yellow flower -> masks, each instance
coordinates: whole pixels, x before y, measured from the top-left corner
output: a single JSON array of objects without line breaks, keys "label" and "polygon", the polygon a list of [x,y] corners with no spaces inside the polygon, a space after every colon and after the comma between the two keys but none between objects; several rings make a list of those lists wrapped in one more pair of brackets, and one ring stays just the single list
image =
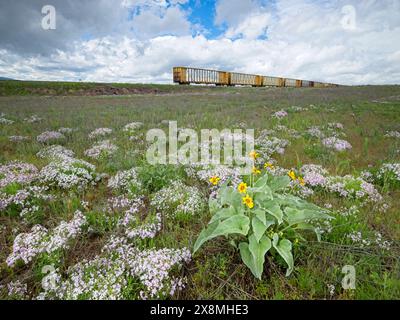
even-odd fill
[{"label": "yellow flower", "polygon": [[221,179],[217,176],[212,176],[209,180],[211,184],[215,185],[213,186],[217,185],[220,180]]},{"label": "yellow flower", "polygon": [[256,175],[256,174],[260,174],[261,172],[258,168],[254,167],[253,166],[252,173]]},{"label": "yellow flower", "polygon": [[264,168],[267,168],[274,169],[274,165],[271,163],[268,162],[264,164]]},{"label": "yellow flower", "polygon": [[252,159],[256,160],[255,159],[259,157],[259,154],[255,151],[253,151],[249,153],[249,155]]},{"label": "yellow flower", "polygon": [[305,184],[305,182],[303,178],[302,177],[298,177],[297,180],[299,181],[300,185],[304,186]]},{"label": "yellow flower", "polygon": [[247,184],[243,182],[241,182],[238,186],[238,191],[241,193],[246,193],[247,188]]},{"label": "yellow flower", "polygon": [[293,180],[296,180],[296,176],[294,171],[292,170],[291,169],[288,173],[289,177]]},{"label": "yellow flower", "polygon": [[294,241],[294,244],[298,244],[299,242],[300,241],[296,238]]},{"label": "yellow flower", "polygon": [[250,208],[250,209],[254,207],[253,199],[248,195],[246,195],[246,196],[242,198],[243,204],[248,205],[246,206]]}]

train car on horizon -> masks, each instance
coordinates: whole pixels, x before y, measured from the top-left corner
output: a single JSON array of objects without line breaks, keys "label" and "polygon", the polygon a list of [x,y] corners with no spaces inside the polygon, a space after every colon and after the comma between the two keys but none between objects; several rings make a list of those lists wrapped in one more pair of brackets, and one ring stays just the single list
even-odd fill
[{"label": "train car on horizon", "polygon": [[173,67],[173,82],[183,85],[194,84],[204,84],[208,85],[212,84],[218,86],[236,86],[271,87],[293,87],[297,88],[306,87],[324,88],[329,87],[337,87],[337,84],[319,82],[315,81],[278,77],[233,72],[221,71],[209,69],[186,67]]}]

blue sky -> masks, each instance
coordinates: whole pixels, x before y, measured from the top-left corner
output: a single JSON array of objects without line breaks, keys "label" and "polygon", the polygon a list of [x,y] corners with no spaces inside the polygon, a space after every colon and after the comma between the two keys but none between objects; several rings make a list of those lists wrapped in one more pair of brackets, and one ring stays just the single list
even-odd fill
[{"label": "blue sky", "polygon": [[[212,68],[241,72],[297,78],[348,84],[377,84],[400,83],[400,1],[385,0],[215,0],[61,0],[1,0],[0,7],[0,75],[17,79],[116,82],[171,83],[172,66],[183,65]],[[56,11],[56,30],[44,30],[41,23],[44,16],[41,11],[44,4],[53,5]]]},{"label": "blue sky", "polygon": [[[229,25],[226,22],[218,23],[215,21],[216,17],[216,6],[218,3],[218,1],[212,0],[190,0],[186,3],[182,4],[182,8],[188,13],[188,17],[192,24],[200,24],[204,29],[203,35],[210,39],[215,39],[224,35]],[[259,0],[261,1],[254,1],[260,8],[264,7],[269,9],[272,14],[275,1]],[[263,36],[259,39],[266,39]]]},{"label": "blue sky", "polygon": [[[170,0],[165,0],[165,8],[169,8],[177,6],[185,13],[188,20],[193,26],[200,26],[192,31],[193,36],[200,33],[210,39],[214,39],[219,37],[223,34],[227,27],[225,23],[219,24],[215,22],[217,0],[187,0],[177,4],[170,3]],[[134,6],[129,9],[128,17],[128,21],[134,21],[136,16],[140,16],[145,10],[151,9],[152,5],[147,4],[143,1]],[[169,33],[166,29],[164,34]]]},{"label": "blue sky", "polygon": [[[183,3],[178,4],[180,8],[186,12],[189,21],[194,25],[200,25],[205,29],[201,32],[209,38],[216,38],[223,34],[224,30],[226,30],[226,25],[221,25],[217,26],[215,23],[215,16],[216,0],[189,0]],[[136,15],[140,15],[141,13],[148,5],[138,5],[131,9],[128,18],[129,20],[133,20]],[[173,6],[173,4],[170,4],[168,0],[167,7]]]},{"label": "blue sky", "polygon": [[225,28],[222,26],[216,27],[214,23],[215,15],[215,1],[209,0],[191,0],[181,6],[189,13],[188,17],[192,24],[200,24],[204,27],[205,31],[205,35],[209,38],[216,38],[222,34]]}]

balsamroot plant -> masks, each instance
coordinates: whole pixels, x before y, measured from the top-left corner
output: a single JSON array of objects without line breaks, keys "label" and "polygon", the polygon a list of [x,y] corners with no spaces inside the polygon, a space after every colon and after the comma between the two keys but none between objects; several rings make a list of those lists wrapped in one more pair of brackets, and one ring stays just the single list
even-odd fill
[{"label": "balsamroot plant", "polygon": [[269,251],[273,251],[283,258],[288,267],[286,273],[287,277],[292,273],[294,266],[292,250],[293,244],[301,240],[306,242],[301,233],[305,230],[314,232],[320,241],[320,235],[312,223],[317,220],[331,219],[326,210],[288,193],[290,181],[289,176],[273,176],[266,173],[256,180],[252,174],[249,187],[245,182],[240,183],[236,189],[225,184],[221,186],[216,198],[210,198],[209,203],[210,211],[213,215],[208,225],[200,234],[194,246],[194,253],[207,241],[219,236],[227,236],[239,240],[238,248],[243,261],[257,279],[261,279],[264,267],[265,257]]}]

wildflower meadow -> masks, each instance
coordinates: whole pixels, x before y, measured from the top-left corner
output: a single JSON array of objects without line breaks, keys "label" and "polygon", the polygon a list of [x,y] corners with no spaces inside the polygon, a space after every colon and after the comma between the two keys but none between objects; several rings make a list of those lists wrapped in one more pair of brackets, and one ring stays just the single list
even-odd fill
[{"label": "wildflower meadow", "polygon": [[[4,95],[0,97],[0,299],[105,299],[109,300],[184,299],[400,299],[400,110],[398,86],[347,87],[329,88],[251,88],[181,87],[159,85],[158,94],[150,93],[113,96],[88,96],[65,93],[59,96],[25,95]],[[249,174],[244,174],[236,165],[213,162],[151,164],[145,156],[152,144],[145,138],[151,128],[166,132],[165,147],[172,145],[168,132],[169,121],[176,121],[179,132],[189,128],[194,135],[204,129],[254,129],[254,145],[250,153],[244,150],[241,156],[254,162]],[[222,133],[222,137],[241,142],[248,140],[250,136]]]}]

